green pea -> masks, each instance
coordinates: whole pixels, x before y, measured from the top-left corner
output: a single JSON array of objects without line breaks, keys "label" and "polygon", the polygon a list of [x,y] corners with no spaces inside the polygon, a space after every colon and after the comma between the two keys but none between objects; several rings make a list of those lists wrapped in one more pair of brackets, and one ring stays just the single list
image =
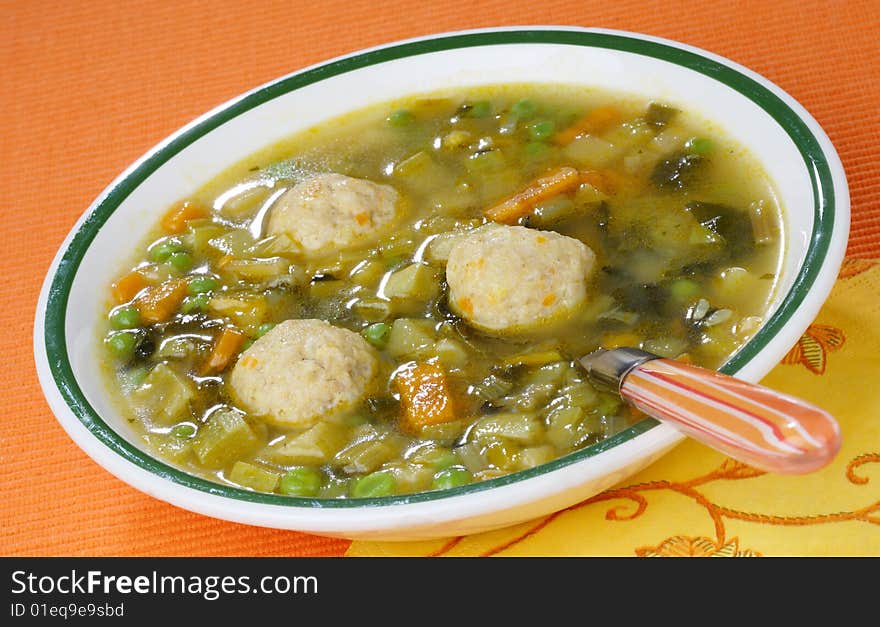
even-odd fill
[{"label": "green pea", "polygon": [[209,276],[198,276],[190,279],[188,286],[188,293],[191,295],[195,295],[207,293],[212,291],[217,288],[218,283],[217,279]]},{"label": "green pea", "polygon": [[249,339],[246,339],[242,346],[242,351],[249,349],[254,343],[253,339],[247,338]]},{"label": "green pea", "polygon": [[176,269],[181,272],[185,272],[191,268],[193,264],[193,260],[191,255],[185,252],[174,252],[169,256],[167,261]]},{"label": "green pea", "polygon": [[313,468],[305,467],[298,467],[292,469],[283,475],[280,481],[278,489],[282,494],[292,496],[311,497],[317,495],[323,483],[323,477],[320,471]]},{"label": "green pea", "polygon": [[172,239],[166,239],[152,246],[149,250],[149,256],[151,260],[158,262],[163,262],[168,261],[172,254],[185,250],[183,246],[179,241]]},{"label": "green pea", "polygon": [[518,101],[511,106],[511,112],[520,119],[527,119],[533,116],[537,111],[537,106],[533,101],[526,99]]},{"label": "green pea", "polygon": [[545,140],[551,137],[556,132],[555,123],[551,120],[542,120],[532,123],[528,127],[529,136],[534,140]]},{"label": "green pea", "polygon": [[406,126],[413,122],[414,118],[413,114],[407,110],[398,110],[391,113],[386,120],[391,126],[399,127]]},{"label": "green pea", "polygon": [[264,323],[259,326],[256,331],[256,337],[258,338],[263,336],[275,327],[275,323]]},{"label": "green pea", "polygon": [[379,348],[383,347],[386,343],[390,333],[391,327],[389,324],[381,322],[369,325],[361,332],[363,337],[371,344]]},{"label": "green pea", "polygon": [[714,148],[712,140],[705,138],[698,138],[696,137],[689,140],[686,144],[688,151],[695,154],[704,155],[710,153]]},{"label": "green pea", "polygon": [[395,493],[396,483],[394,475],[389,471],[384,471],[377,471],[357,479],[351,490],[351,496],[357,498],[366,498],[386,496]]},{"label": "green pea", "polygon": [[203,293],[197,295],[185,298],[181,305],[181,312],[186,315],[202,312],[206,310],[210,298],[208,294]]},{"label": "green pea", "polygon": [[180,423],[171,429],[171,434],[176,437],[182,439],[187,439],[191,437],[196,434],[196,429],[195,425],[188,423]]},{"label": "green pea", "polygon": [[110,324],[115,329],[128,329],[138,327],[141,322],[141,318],[139,310],[133,306],[125,306],[114,310],[110,317]]},{"label": "green pea", "polygon": [[668,288],[671,298],[678,303],[683,304],[688,303],[699,295],[702,290],[700,284],[690,279],[684,278],[680,278],[670,283]]},{"label": "green pea", "polygon": [[437,472],[434,476],[432,484],[433,489],[441,490],[463,486],[473,482],[473,476],[471,472],[462,466],[451,466]]},{"label": "green pea", "polygon": [[493,110],[491,102],[484,100],[473,103],[467,114],[468,116],[478,118],[486,117],[492,114]]},{"label": "green pea", "polygon": [[120,331],[111,335],[105,340],[108,350],[116,357],[122,359],[128,359],[133,355],[137,344],[137,333],[133,331]]}]

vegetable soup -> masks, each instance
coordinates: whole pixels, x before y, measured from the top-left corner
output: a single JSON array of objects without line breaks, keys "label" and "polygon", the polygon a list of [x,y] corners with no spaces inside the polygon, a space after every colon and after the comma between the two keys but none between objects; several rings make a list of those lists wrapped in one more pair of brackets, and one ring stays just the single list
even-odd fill
[{"label": "vegetable soup", "polygon": [[599,442],[644,418],[616,396],[593,388],[576,359],[598,348],[631,347],[716,369],[752,336],[763,322],[782,255],[782,217],[772,185],[754,158],[706,119],[660,102],[571,86],[522,84],[485,87],[415,96],[361,110],[322,124],[249,156],[186,199],[162,210],[164,216],[108,289],[106,325],[101,330],[108,382],[130,422],[158,457],[199,476],[257,491],[316,498],[377,497],[451,488],[533,467]]}]

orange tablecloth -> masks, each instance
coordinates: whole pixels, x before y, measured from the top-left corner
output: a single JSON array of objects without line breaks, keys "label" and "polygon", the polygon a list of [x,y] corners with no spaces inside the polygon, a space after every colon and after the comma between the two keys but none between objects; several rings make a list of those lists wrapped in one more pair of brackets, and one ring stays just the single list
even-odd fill
[{"label": "orange tablecloth", "polygon": [[245,90],[302,67],[365,47],[435,32],[498,25],[556,24],[624,29],[674,39],[724,55],[768,77],[801,102],[820,122],[838,149],[850,182],[853,212],[850,258],[880,257],[880,87],[876,79],[880,48],[880,20],[876,1],[819,2],[807,1],[676,2],[648,0],[607,2],[548,0],[541,2],[436,0],[375,2],[366,0],[223,2],[131,0],[127,2],[92,1],[0,0],[0,76],[4,101],[0,111],[0,183],[3,216],[0,309],[4,349],[0,372],[0,392],[5,401],[0,431],[0,553],[7,555],[182,555],[341,556],[350,546],[346,541],[232,524],[186,512],[144,495],[112,477],[83,454],[57,425],[41,394],[33,365],[32,326],[38,291],[48,264],[73,223],[112,179],[142,153],[186,122]]}]

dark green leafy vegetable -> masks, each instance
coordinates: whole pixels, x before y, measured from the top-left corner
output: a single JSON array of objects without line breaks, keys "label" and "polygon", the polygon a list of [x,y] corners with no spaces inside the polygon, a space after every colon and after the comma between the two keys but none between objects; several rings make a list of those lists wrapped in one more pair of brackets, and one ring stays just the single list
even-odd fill
[{"label": "dark green leafy vegetable", "polygon": [[664,127],[675,118],[679,111],[671,106],[661,104],[656,102],[651,102],[648,107],[645,114],[645,121],[652,126],[659,129]]},{"label": "dark green leafy vegetable", "polygon": [[723,250],[730,260],[736,260],[751,253],[755,246],[751,218],[748,212],[744,211],[722,204],[695,201],[687,204],[686,209],[692,213],[702,225],[724,238],[726,246]]},{"label": "dark green leafy vegetable", "polygon": [[652,183],[660,190],[683,190],[693,183],[707,162],[702,155],[686,151],[677,151],[677,152],[661,160],[652,171],[650,177]]}]

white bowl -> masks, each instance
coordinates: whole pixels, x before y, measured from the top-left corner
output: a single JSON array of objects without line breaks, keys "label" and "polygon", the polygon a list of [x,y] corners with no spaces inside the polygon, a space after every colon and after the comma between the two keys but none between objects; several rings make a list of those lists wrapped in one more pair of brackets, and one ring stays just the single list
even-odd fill
[{"label": "white bowl", "polygon": [[685,437],[670,426],[647,419],[605,441],[533,469],[447,491],[359,500],[318,500],[263,494],[217,484],[185,473],[147,454],[112,403],[98,369],[96,329],[103,316],[98,298],[121,269],[115,261],[129,258],[130,250],[156,222],[161,211],[243,157],[287,135],[368,104],[447,87],[506,82],[540,82],[585,84],[657,99],[700,113],[754,153],[775,183],[785,214],[785,257],[771,314],[756,336],[723,366],[723,371],[749,381],[758,381],[776,364],[810,324],[830,292],[844,254],[849,228],[849,197],[845,175],[836,152],[817,122],[792,98],[762,76],[717,55],[671,41],[626,32],[565,27],[524,27],[458,32],[404,41],[342,57],[280,78],[216,108],[163,141],[125,171],[99,196],[69,234],[49,269],[39,301],[35,323],[34,346],[39,377],[48,402],[64,429],[87,454],[118,478],[151,495],[191,511],[242,523],[360,539],[417,539],[475,533],[528,520],[568,507],[621,481],[666,453]]}]

